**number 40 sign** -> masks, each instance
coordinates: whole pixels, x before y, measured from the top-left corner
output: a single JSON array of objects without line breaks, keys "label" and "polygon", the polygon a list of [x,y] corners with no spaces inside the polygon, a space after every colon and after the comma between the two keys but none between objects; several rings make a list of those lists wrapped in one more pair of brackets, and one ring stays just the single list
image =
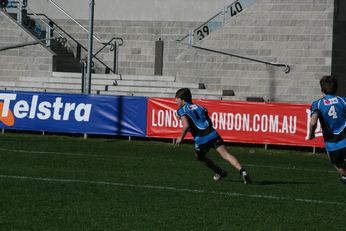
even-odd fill
[{"label": "number 40 sign", "polygon": [[221,11],[209,20],[197,28],[194,33],[194,37],[193,41],[194,43],[202,40],[207,36],[213,31],[218,29],[219,28],[227,21],[231,19],[241,13],[243,10],[254,2],[254,0],[238,0],[224,8],[225,9]]}]

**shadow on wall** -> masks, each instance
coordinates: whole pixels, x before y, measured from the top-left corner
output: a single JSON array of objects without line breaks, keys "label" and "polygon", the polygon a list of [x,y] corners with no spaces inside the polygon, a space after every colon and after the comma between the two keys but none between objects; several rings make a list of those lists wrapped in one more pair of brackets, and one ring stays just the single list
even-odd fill
[{"label": "shadow on wall", "polygon": [[273,68],[271,67],[268,68],[269,77],[270,81],[269,90],[268,100],[271,101],[275,100],[276,96],[276,92],[277,88],[276,90],[275,77],[275,73]]},{"label": "shadow on wall", "polygon": [[345,44],[346,38],[346,0],[334,0],[334,13],[333,34],[333,38],[332,61],[332,75],[336,76],[338,80],[339,85],[337,94],[342,95],[346,95],[346,42]]}]

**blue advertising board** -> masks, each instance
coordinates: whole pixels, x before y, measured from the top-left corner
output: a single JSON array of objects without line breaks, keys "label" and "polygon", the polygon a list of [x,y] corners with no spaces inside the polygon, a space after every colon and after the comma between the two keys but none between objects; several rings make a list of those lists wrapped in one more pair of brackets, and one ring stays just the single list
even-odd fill
[{"label": "blue advertising board", "polygon": [[22,92],[0,91],[0,128],[8,129],[41,131],[75,133],[98,134],[114,135],[135,136],[146,136],[146,120],[147,98],[143,97],[95,95],[77,94],[40,93],[34,92]]}]

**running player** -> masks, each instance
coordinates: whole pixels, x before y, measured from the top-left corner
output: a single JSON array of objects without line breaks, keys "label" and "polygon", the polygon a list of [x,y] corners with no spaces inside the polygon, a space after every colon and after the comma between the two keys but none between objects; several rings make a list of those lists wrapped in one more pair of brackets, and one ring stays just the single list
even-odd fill
[{"label": "running player", "polygon": [[198,161],[199,161],[214,172],[213,179],[217,181],[227,176],[227,172],[222,169],[213,162],[213,161],[206,157],[207,152],[212,148],[216,149],[222,158],[229,162],[233,167],[237,169],[242,177],[245,184],[250,184],[251,182],[249,175],[236,158],[228,152],[221,137],[213,127],[207,111],[206,109],[196,104],[192,104],[192,96],[189,88],[182,88],[177,91],[175,96],[177,105],[179,106],[177,113],[182,121],[183,127],[180,137],[177,138],[176,145],[179,145],[182,141],[189,130],[195,141],[195,155]]},{"label": "running player", "polygon": [[330,76],[323,76],[320,81],[321,90],[323,95],[323,98],[313,102],[311,106],[311,118],[309,139],[313,139],[315,136],[315,131],[318,119],[320,121],[327,154],[331,163],[333,164],[340,175],[341,182],[346,183],[346,120],[345,116],[346,110],[346,97],[335,96],[337,89],[337,78]]}]

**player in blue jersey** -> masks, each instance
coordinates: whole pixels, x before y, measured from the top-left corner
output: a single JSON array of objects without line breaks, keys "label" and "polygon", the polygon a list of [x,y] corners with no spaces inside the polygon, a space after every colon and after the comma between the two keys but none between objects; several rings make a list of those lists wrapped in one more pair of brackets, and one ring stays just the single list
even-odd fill
[{"label": "player in blue jersey", "polygon": [[337,81],[335,77],[329,76],[323,76],[320,81],[321,90],[323,95],[323,98],[313,102],[311,106],[311,118],[309,139],[313,139],[315,136],[315,131],[318,119],[320,121],[327,154],[331,163],[333,164],[340,175],[340,180],[344,183],[346,183],[346,115],[345,117],[346,109],[346,97],[335,96],[337,89]]},{"label": "player in blue jersey", "polygon": [[177,105],[179,106],[177,113],[182,121],[183,127],[180,137],[177,138],[176,142],[177,146],[181,143],[187,133],[190,132],[194,139],[195,143],[195,155],[198,160],[214,172],[213,179],[217,181],[227,176],[227,172],[222,169],[213,162],[213,161],[206,157],[207,152],[212,148],[216,149],[222,158],[229,162],[232,166],[238,170],[243,179],[245,184],[250,184],[251,182],[249,175],[236,158],[228,152],[221,137],[213,127],[212,122],[209,117],[206,109],[196,104],[192,104],[192,96],[190,90],[187,88],[182,88],[177,91],[175,96]]}]

